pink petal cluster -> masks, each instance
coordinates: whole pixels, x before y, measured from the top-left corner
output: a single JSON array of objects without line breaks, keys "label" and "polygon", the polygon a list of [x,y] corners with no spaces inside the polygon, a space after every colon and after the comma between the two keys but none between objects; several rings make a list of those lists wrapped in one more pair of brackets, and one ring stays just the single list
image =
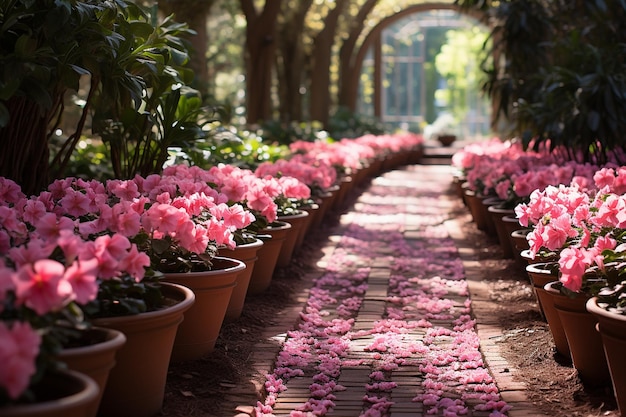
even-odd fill
[{"label": "pink petal cluster", "polygon": [[550,149],[546,147],[536,152],[531,152],[523,148],[521,143],[516,141],[502,141],[496,138],[492,140],[476,143],[467,146],[453,155],[453,164],[461,173],[467,183],[468,188],[484,196],[496,196],[512,206],[527,201],[533,191],[542,190],[551,185],[576,185],[582,190],[592,190],[596,189],[593,177],[599,166],[587,163],[578,163],[565,148]]},{"label": "pink petal cluster", "polygon": [[39,347],[41,343],[41,337],[28,323],[16,322],[10,324],[0,321],[0,364],[0,388],[3,388],[12,399],[17,399],[26,389],[29,386],[31,377],[36,373],[35,360],[39,353]]}]

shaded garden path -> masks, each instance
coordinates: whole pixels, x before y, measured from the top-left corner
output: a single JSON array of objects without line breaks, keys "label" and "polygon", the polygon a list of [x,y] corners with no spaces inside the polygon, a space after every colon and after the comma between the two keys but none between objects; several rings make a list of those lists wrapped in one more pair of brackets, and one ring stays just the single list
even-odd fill
[{"label": "shaded garden path", "polygon": [[[541,416],[527,401],[521,384],[516,383],[491,338],[498,330],[493,318],[475,308],[468,295],[480,297],[479,267],[468,258],[463,261],[462,236],[455,236],[455,219],[463,208],[449,190],[451,175],[448,165],[417,165],[391,171],[375,178],[340,217],[338,224],[328,230],[328,238],[314,269],[306,273],[304,286],[296,304],[281,312],[252,350],[250,379],[259,400],[256,411],[278,416],[290,415],[367,416],[465,415],[470,416]],[[255,401],[249,386],[233,389],[229,399],[234,415],[255,415]],[[476,327],[473,313],[487,315]]]}]

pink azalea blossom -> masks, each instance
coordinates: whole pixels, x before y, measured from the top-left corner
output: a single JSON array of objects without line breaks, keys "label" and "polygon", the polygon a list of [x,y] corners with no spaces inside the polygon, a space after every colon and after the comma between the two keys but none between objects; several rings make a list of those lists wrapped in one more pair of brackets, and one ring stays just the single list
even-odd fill
[{"label": "pink azalea blossom", "polygon": [[572,291],[577,292],[581,289],[584,275],[591,262],[586,250],[578,248],[569,247],[562,250],[560,254],[559,263],[560,276],[559,279],[563,284],[564,286]]},{"label": "pink azalea blossom", "polygon": [[46,213],[43,217],[39,218],[34,225],[36,229],[37,234],[44,239],[53,240],[59,236],[61,230],[74,230],[74,221],[67,217],[58,217],[53,213]]},{"label": "pink azalea blossom", "polygon": [[32,309],[39,315],[43,315],[49,312],[56,311],[60,309],[66,305],[72,295],[72,288],[69,282],[65,278],[65,267],[60,263],[56,261],[48,259],[42,259],[30,264],[26,264],[20,267],[15,275],[15,290],[18,304],[23,304]]},{"label": "pink azalea blossom", "polygon": [[41,336],[27,323],[15,322],[10,326],[6,323],[0,320],[0,364],[0,386],[6,391],[10,398],[15,399],[19,398],[29,385],[31,377],[36,373],[35,360],[39,353],[39,347],[41,343]]},{"label": "pink azalea blossom", "polygon": [[82,261],[76,260],[67,268],[64,275],[64,279],[71,285],[73,292],[73,299],[80,304],[85,304],[96,299],[98,292],[97,273],[98,267],[98,263],[97,259],[94,258]]}]

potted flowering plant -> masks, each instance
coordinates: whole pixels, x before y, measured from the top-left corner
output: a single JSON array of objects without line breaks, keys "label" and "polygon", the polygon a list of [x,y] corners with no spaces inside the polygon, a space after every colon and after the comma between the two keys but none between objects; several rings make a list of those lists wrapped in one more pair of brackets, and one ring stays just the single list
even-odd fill
[{"label": "potted flowering plant", "polygon": [[[123,235],[102,236],[94,240],[84,238],[70,219],[52,212],[36,197],[27,199],[16,184],[9,180],[0,178],[0,218],[0,279],[0,324],[3,342],[0,355],[9,366],[3,369],[0,387],[0,403],[2,407],[12,402],[39,401],[37,387],[51,373],[67,366],[63,352],[67,346],[76,346],[88,342],[83,338],[92,325],[89,314],[90,306],[100,302],[110,307],[113,301],[107,298],[109,291],[100,291],[100,282],[115,282],[123,276],[139,282],[145,275],[142,259],[135,246]],[[91,380],[96,394],[88,406],[91,410],[97,408],[107,375],[78,367],[96,380]],[[112,355],[124,343],[124,336],[120,334],[104,340],[118,340],[107,343],[106,349],[113,349],[105,355]],[[125,304],[127,300],[121,298],[118,303]],[[70,370],[77,370],[70,361]],[[111,284],[110,289],[119,284]]]}]

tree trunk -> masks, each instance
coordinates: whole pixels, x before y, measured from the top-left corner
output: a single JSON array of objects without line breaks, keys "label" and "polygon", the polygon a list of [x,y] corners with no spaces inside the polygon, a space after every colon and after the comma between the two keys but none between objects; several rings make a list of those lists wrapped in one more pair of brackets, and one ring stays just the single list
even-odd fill
[{"label": "tree trunk", "polygon": [[355,50],[357,41],[363,30],[365,21],[367,17],[374,7],[378,4],[379,0],[368,0],[360,9],[354,20],[348,37],[342,45],[340,52],[340,64],[338,88],[338,104],[349,109],[353,112],[356,110],[356,105],[358,93],[359,79],[359,75],[355,68],[358,66],[360,73],[360,65],[355,64]]},{"label": "tree trunk", "polygon": [[38,104],[23,97],[12,97],[6,104],[10,114],[10,120],[8,125],[0,129],[0,176],[8,178],[19,184],[26,195],[31,195],[42,191],[49,183],[48,116],[42,112]]},{"label": "tree trunk", "polygon": [[276,43],[276,23],[278,14],[281,8],[282,0],[266,0],[265,4],[261,13],[257,13],[253,0],[239,0],[247,21],[246,34],[246,90],[247,112],[247,123],[252,124],[272,118],[272,103],[271,99],[272,87],[272,73],[274,66]]},{"label": "tree trunk", "polygon": [[337,0],[334,7],[327,15],[324,22],[324,27],[314,39],[313,64],[311,76],[310,95],[310,119],[316,121],[320,121],[323,125],[327,124],[329,116],[329,110],[331,106],[330,84],[331,76],[330,71],[332,52],[332,47],[334,43],[338,20],[347,1],[345,0]]},{"label": "tree trunk", "polygon": [[294,120],[302,120],[303,116],[302,111],[302,97],[301,90],[305,64],[305,56],[303,48],[302,39],[305,16],[314,0],[301,0],[299,4],[299,8],[293,13],[285,17],[284,22],[285,22],[279,30],[279,45],[280,53],[277,58],[278,86],[280,101],[280,106],[279,110],[281,121],[288,123]]},{"label": "tree trunk", "polygon": [[209,10],[214,2],[214,0],[193,1],[185,0],[171,0],[167,2],[159,2],[159,7],[162,13],[166,15],[174,14],[174,21],[185,23],[197,34],[188,38],[191,45],[189,66],[193,71],[195,75],[194,82],[195,86],[201,91],[205,92],[209,83],[206,56],[206,52],[208,49],[208,37],[206,25]]}]

